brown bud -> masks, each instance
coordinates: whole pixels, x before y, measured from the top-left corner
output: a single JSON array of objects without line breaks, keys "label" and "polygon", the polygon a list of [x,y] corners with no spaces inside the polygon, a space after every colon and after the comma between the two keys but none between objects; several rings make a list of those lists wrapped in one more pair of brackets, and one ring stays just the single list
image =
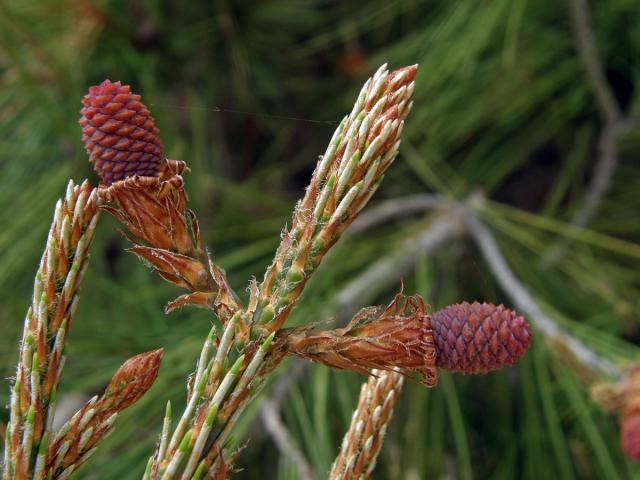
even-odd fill
[{"label": "brown bud", "polygon": [[187,256],[165,250],[142,246],[135,246],[127,249],[151,265],[165,280],[192,291],[212,291],[213,286],[209,272],[201,262]]},{"label": "brown bud", "polygon": [[501,368],[514,363],[520,359],[530,345],[531,333],[528,325],[522,316],[518,316],[514,311],[507,309],[502,305],[496,306],[490,303],[463,303],[448,306],[432,315],[433,332],[437,350],[437,365],[450,371],[468,373],[482,373]]},{"label": "brown bud", "polygon": [[163,348],[153,351],[142,353],[128,359],[115,373],[105,391],[103,398],[103,405],[112,413],[118,412],[126,408],[137,401],[151,388],[157,377],[163,352]]},{"label": "brown bud", "polygon": [[61,429],[49,446],[47,453],[45,474],[56,478],[64,472],[70,473],[83,463],[86,458],[86,454],[94,448],[112,431],[115,415],[139,400],[151,387],[157,377],[163,350],[159,349],[131,357],[117,370],[102,396],[91,400],[80,409]]},{"label": "brown bud", "polygon": [[94,168],[107,185],[132,176],[154,177],[158,175],[162,159],[162,147],[155,122],[146,106],[140,102],[141,96],[131,93],[130,87],[117,82],[113,83],[108,79],[99,85],[90,87],[88,94],[83,98],[80,123],[83,133],[82,139],[90,161],[94,164]]}]

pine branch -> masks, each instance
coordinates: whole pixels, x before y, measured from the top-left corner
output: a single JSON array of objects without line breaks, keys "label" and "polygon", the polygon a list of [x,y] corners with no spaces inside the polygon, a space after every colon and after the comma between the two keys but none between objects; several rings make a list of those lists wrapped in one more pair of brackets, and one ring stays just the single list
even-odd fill
[{"label": "pine branch", "polygon": [[344,437],[338,454],[327,477],[331,480],[365,479],[369,478],[375,466],[377,457],[384,439],[389,422],[392,416],[394,407],[402,388],[403,378],[399,373],[379,371],[374,370],[366,383],[362,385],[357,407],[352,417],[349,428]]},{"label": "pine branch", "polygon": [[[410,110],[416,65],[390,72],[383,65],[363,87],[352,111],[339,125],[315,170],[305,195],[295,209],[291,229],[283,232],[282,241],[262,283],[251,282],[249,304],[244,310],[227,284],[223,271],[212,262],[201,246],[196,216],[187,210],[181,174],[186,166],[181,162],[141,163],[132,136],[144,139],[153,155],[159,155],[157,133],[151,117],[138,96],[119,84],[104,83],[90,90],[83,113],[87,151],[106,183],[100,194],[114,206],[104,207],[123,224],[135,245],[131,250],[148,263],[165,279],[192,292],[171,303],[169,309],[191,303],[209,308],[221,319],[224,329],[213,357],[213,330],[205,343],[195,372],[190,381],[187,406],[172,433],[169,414],[165,420],[159,448],[149,462],[144,478],[187,478],[219,475],[230,467],[221,455],[238,417],[264,383],[262,378],[277,366],[283,356],[269,354],[272,340],[289,316],[306,284],[326,254],[355,219],[379,186],[386,170],[397,156],[404,121]],[[96,129],[113,122],[113,138],[96,135]],[[146,120],[143,127],[128,124],[136,115]],[[242,350],[234,362],[232,345]],[[112,153],[114,142],[123,148]]]},{"label": "pine branch", "polygon": [[88,264],[89,252],[99,217],[96,201],[96,193],[86,181],[78,187],[70,180],[65,197],[57,202],[45,249],[35,279],[31,306],[26,314],[15,381],[12,387],[10,406],[10,419],[6,434],[3,480],[26,478],[42,479],[46,475],[44,464],[49,441],[53,434],[51,430],[55,411],[56,396],[66,358],[65,351],[66,339],[78,306],[78,292]]},{"label": "pine branch", "polygon": [[583,63],[588,79],[594,93],[601,115],[606,122],[615,123],[622,119],[622,115],[614,94],[607,81],[598,50],[596,38],[592,25],[591,15],[588,0],[570,0],[570,18],[577,50]]},{"label": "pine branch", "polygon": [[295,466],[298,472],[298,478],[301,480],[314,480],[316,476],[304,455],[297,446],[281,418],[279,409],[273,400],[267,399],[262,402],[260,412],[262,421],[268,433],[274,441],[282,456],[290,459]]},{"label": "pine branch", "polygon": [[[619,140],[631,127],[631,120],[625,118],[618,104],[613,91],[606,78],[592,25],[588,0],[570,0],[570,16],[576,47],[585,70],[588,81],[594,94],[603,125],[599,134],[597,145],[598,154],[591,180],[580,207],[574,214],[570,222],[573,228],[582,228],[587,226],[598,211],[610,187],[619,162]],[[569,244],[569,240],[565,239],[553,245],[543,257],[543,263],[549,267],[560,259]]]}]

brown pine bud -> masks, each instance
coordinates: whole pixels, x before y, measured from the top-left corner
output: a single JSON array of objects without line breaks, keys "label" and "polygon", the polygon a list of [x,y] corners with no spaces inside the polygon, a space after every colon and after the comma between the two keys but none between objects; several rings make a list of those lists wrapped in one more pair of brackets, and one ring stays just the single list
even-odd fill
[{"label": "brown pine bud", "polygon": [[52,478],[67,477],[80,466],[103,439],[112,431],[117,414],[139,400],[152,386],[157,377],[162,355],[163,349],[142,353],[128,359],[115,373],[102,396],[91,399],[63,425],[48,447],[46,459],[45,476],[49,475]]},{"label": "brown pine bud", "polygon": [[140,102],[140,95],[132,94],[129,87],[118,82],[113,83],[107,79],[99,85],[90,87],[89,92],[82,100],[81,118],[79,123],[83,128],[83,140],[90,161],[94,164],[94,168],[107,185],[132,176],[157,177],[162,160],[162,147],[155,122],[146,106]]},{"label": "brown pine bud", "polygon": [[125,363],[121,365],[112,378],[103,395],[103,408],[111,413],[119,412],[136,402],[151,388],[157,377],[163,352],[163,348],[136,355],[128,359]]},{"label": "brown pine bud", "polygon": [[531,337],[530,329],[523,317],[501,305],[497,306],[489,303],[463,303],[448,306],[432,315],[433,336],[436,344],[437,366],[452,371],[472,374],[488,372],[514,363],[520,359],[530,345]]}]

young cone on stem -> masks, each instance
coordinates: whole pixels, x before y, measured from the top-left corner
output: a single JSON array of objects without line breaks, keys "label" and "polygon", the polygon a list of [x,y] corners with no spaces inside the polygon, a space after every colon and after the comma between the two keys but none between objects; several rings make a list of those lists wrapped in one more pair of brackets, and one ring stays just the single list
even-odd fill
[{"label": "young cone on stem", "polygon": [[281,331],[276,341],[277,348],[281,351],[324,364],[334,368],[345,369],[367,374],[374,369],[399,372],[405,374],[418,373],[424,386],[432,387],[437,384],[437,366],[450,371],[472,374],[489,372],[516,363],[530,346],[531,332],[523,318],[511,310],[488,303],[463,303],[449,306],[431,315],[426,314],[424,302],[419,295],[405,296],[399,293],[386,308],[371,307],[361,310],[345,328],[319,332],[304,328]]},{"label": "young cone on stem", "polygon": [[141,97],[131,92],[130,87],[119,82],[112,83],[108,78],[100,84],[90,88],[88,94],[83,97],[80,123],[82,127],[82,138],[90,161],[94,164],[94,168],[107,185],[135,175],[146,177],[158,176],[162,159],[162,145],[158,136],[159,131],[155,125],[155,121],[146,106],[140,102]]},{"label": "young cone on stem", "polygon": [[185,162],[163,159],[162,146],[154,120],[138,95],[131,93],[130,87],[106,80],[99,85],[91,87],[83,100],[80,123],[83,128],[83,140],[90,160],[103,181],[98,194],[107,204],[101,208],[112,214],[126,229],[125,235],[135,245],[129,250],[158,272],[164,279],[190,291],[166,305],[167,311],[189,304],[211,309],[222,321],[227,321],[240,308],[237,297],[228,286],[224,272],[212,262],[207,251],[202,247],[198,223],[195,215],[187,207],[187,198],[181,175],[186,169]]}]

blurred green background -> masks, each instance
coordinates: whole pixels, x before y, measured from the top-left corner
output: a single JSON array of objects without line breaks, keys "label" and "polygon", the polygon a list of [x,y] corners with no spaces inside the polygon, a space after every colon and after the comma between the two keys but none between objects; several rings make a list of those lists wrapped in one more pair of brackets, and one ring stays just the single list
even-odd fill
[{"label": "blurred green background", "polygon": [[[637,356],[640,337],[640,128],[640,7],[637,0],[591,1],[592,21],[607,84],[631,127],[619,140],[617,162],[611,185],[586,231],[576,236],[568,223],[582,207],[598,161],[598,142],[604,122],[577,50],[568,1],[546,0],[376,0],[349,2],[324,0],[194,1],[1,0],[0,5],[0,342],[1,404],[5,407],[23,318],[54,205],[69,178],[97,180],[81,146],[78,113],[84,90],[106,78],[131,84],[157,118],[167,157],[185,160],[192,169],[185,177],[190,199],[215,260],[229,272],[232,285],[243,295],[250,275],[260,278],[278,243],[279,234],[339,119],[349,111],[361,84],[382,62],[393,68],[419,62],[414,109],[406,127],[401,152],[372,203],[429,191],[461,200],[480,188],[490,200],[482,214],[513,270],[548,314],[596,352],[623,366]],[[533,347],[518,366],[480,377],[443,375],[433,391],[409,380],[397,407],[374,477],[382,479],[640,478],[640,469],[620,453],[616,415],[604,414],[591,402],[583,379],[536,334]],[[180,291],[162,281],[128,253],[112,219],[103,216],[68,347],[69,357],[61,392],[98,393],[120,363],[135,353],[164,346],[166,351],[158,382],[141,402],[120,416],[117,430],[75,478],[138,479],[156,441],[167,399],[179,410],[185,398],[185,382],[213,320],[201,311],[184,309],[166,317],[162,306]],[[342,240],[317,273],[290,321],[300,323],[353,313],[364,305],[389,302],[403,275],[406,292],[420,292],[434,309],[459,300],[479,299],[514,306],[494,279],[475,243],[465,234],[411,260],[411,269],[367,284],[354,299],[340,302],[340,292],[360,279],[367,268],[400,252],[439,215],[428,212],[396,220]],[[282,417],[320,479],[329,468],[353,409],[363,377],[319,366],[289,384]],[[238,478],[297,478],[296,469],[265,432],[255,407],[244,415],[237,441],[252,437],[240,458]],[[543,261],[557,242],[570,242],[556,262]],[[285,377],[297,368],[292,361],[282,366],[274,376]],[[7,409],[1,409],[0,422],[7,422]]]}]

